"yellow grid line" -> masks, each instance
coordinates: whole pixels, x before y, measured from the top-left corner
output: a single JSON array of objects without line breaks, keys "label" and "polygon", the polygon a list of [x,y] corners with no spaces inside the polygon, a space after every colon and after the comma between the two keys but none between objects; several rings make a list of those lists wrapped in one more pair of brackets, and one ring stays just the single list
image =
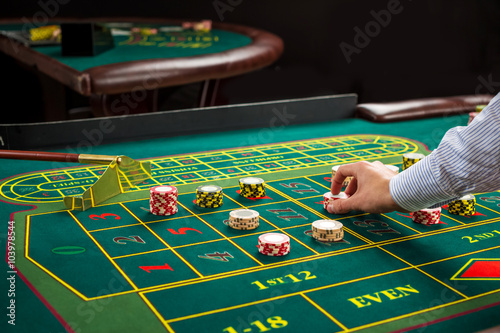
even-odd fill
[{"label": "yellow grid line", "polygon": [[[488,207],[483,207],[489,210],[492,210],[488,208],[486,208]],[[462,222],[458,221],[456,221],[460,223]],[[448,228],[446,229],[450,229],[452,228]],[[464,255],[459,255],[462,256]],[[427,262],[426,264],[428,264]],[[422,265],[424,265],[423,263]],[[481,207],[482,207],[482,206],[481,205]],[[453,219],[452,218],[452,220],[453,220]],[[492,222],[491,221],[491,223],[492,223]],[[387,252],[387,251],[386,250],[386,252]],[[466,255],[466,254],[465,253],[465,255]]]},{"label": "yellow grid line", "polygon": [[352,283],[374,278],[413,269],[410,267],[407,267],[381,273],[368,276],[346,281],[339,282],[331,284],[290,293],[285,295],[281,295],[277,296],[250,302],[233,306],[203,312],[166,320],[166,322],[170,323],[203,316],[215,313],[217,313],[234,309],[262,303],[300,295],[314,292],[331,288]]},{"label": "yellow grid line", "polygon": [[204,276],[197,270],[186,260],[176,251],[166,242],[155,232],[148,226],[145,224],[134,214],[126,207],[122,204],[120,202],[120,205],[136,219],[141,222],[141,224],[147,228],[147,230],[151,232],[160,242],[166,246],[168,250],[170,250],[194,272],[199,276],[202,277]]},{"label": "yellow grid line", "polygon": [[416,270],[432,279],[442,285],[446,288],[448,288],[459,295],[466,299],[470,298],[457,290],[446,284],[440,280],[436,278],[430,274],[424,271],[412,264],[398,256],[381,247],[377,247],[381,250],[385,252],[399,260],[410,266]]},{"label": "yellow grid line", "polygon": [[92,240],[105,256],[111,263],[122,275],[133,288],[137,292],[138,288],[132,281],[124,271],[117,265],[115,261],[111,259],[111,257],[97,241],[86,229],[81,223],[74,215],[71,211],[68,211],[68,213],[75,221],[89,238]]},{"label": "yellow grid line", "polygon": [[[352,247],[348,249],[334,252],[329,252],[317,255],[314,255],[310,258],[304,257],[279,265],[270,265],[265,267],[270,269],[272,268],[284,266],[316,259],[329,257],[371,248],[385,245],[400,242],[397,240],[389,240],[384,242],[378,243],[375,246],[367,244],[359,246]],[[448,228],[435,232],[416,236],[407,236],[406,240],[424,237],[442,233],[474,227],[485,223],[481,221],[462,226],[458,226],[461,228],[453,227]],[[221,273],[216,275],[210,276],[215,278],[224,277],[225,273]],[[40,213],[29,215],[31,216],[49,214],[54,212],[49,212],[45,213]],[[498,217],[488,222],[489,223],[498,222]],[[254,270],[251,268],[241,270],[250,272]],[[467,253],[453,257],[449,259],[467,255]],[[261,206],[270,205],[274,203],[268,203],[260,205]],[[416,267],[428,264],[426,263],[417,265]],[[438,261],[445,261],[448,259],[446,258]],[[294,226],[284,228],[286,229],[293,228]],[[353,216],[347,216],[344,218],[350,218]],[[151,289],[151,288],[140,289],[142,290]],[[471,253],[480,252],[480,251],[471,252]],[[175,283],[177,288],[178,284],[179,283]],[[230,274],[226,276],[234,276]],[[203,213],[206,214],[213,214],[211,213]],[[150,223],[157,223],[155,222],[147,222]],[[367,215],[365,213],[360,215]],[[246,236],[245,234],[240,237]]]},{"label": "yellow grid line", "polygon": [[[266,188],[269,188],[278,194],[286,198],[293,203],[294,203],[303,208],[311,212],[322,219],[330,219],[330,218],[322,214],[310,207],[295,199],[267,184],[266,183]],[[344,231],[345,231],[360,239],[369,244],[373,243],[374,242],[360,235],[351,229],[348,228],[344,226]]]},{"label": "yellow grid line", "polygon": [[[219,279],[232,277],[245,274],[253,273],[264,270],[277,268],[310,261],[320,259],[327,258],[363,250],[367,250],[380,247],[377,245],[364,245],[360,247],[356,247],[334,252],[327,252],[320,256],[313,256],[298,258],[288,262],[283,262],[262,266],[251,267],[233,271],[229,274],[225,273],[220,273],[200,278],[195,278],[187,280],[178,281],[168,284],[142,288],[135,290],[97,297],[87,298],[91,300],[118,295],[139,292],[148,293],[176,288],[195,284],[207,282]],[[438,262],[442,262],[482,252],[484,252],[500,248],[500,245],[493,247],[479,250],[447,258],[432,262],[414,265],[416,267],[420,267],[432,264]],[[375,277],[384,274],[394,273],[404,270],[410,269],[413,267],[407,267],[401,269],[380,273],[370,277]],[[340,284],[344,284],[355,280],[350,280]],[[473,298],[484,294],[468,297]],[[327,288],[331,285],[325,287]]]},{"label": "yellow grid line", "polygon": [[[311,248],[307,245],[300,241],[298,239],[287,232],[286,232],[281,228],[274,224],[269,221],[261,216],[260,215],[260,219],[263,220],[270,225],[276,229],[283,232],[284,233],[288,236],[293,239],[297,242],[311,251],[315,254],[319,254],[318,252]],[[244,208],[248,208],[248,207],[241,204],[229,197],[229,199],[233,201],[239,205]],[[256,206],[252,206],[253,209]]]},{"label": "yellow grid line", "polygon": [[87,297],[74,288],[42,265],[30,256],[29,251],[30,229],[31,221],[30,216],[27,216],[26,227],[25,250],[25,255],[27,259],[57,281],[59,282],[74,293],[76,295],[82,299],[87,300]]},{"label": "yellow grid line", "polygon": [[500,280],[500,277],[494,278],[457,278],[457,276],[461,274],[463,270],[464,270],[469,266],[472,261],[482,260],[483,261],[500,261],[500,258],[471,258],[466,264],[462,266],[462,268],[449,279],[452,280]]},{"label": "yellow grid line", "polygon": [[[402,144],[403,147],[413,147],[413,151],[418,150],[416,143],[397,137],[385,136],[388,139],[393,141],[391,142]],[[355,138],[352,136],[340,136],[340,137],[305,140],[298,142],[303,145],[308,146],[304,143],[311,142],[321,142],[319,143],[328,142],[336,142],[344,138]],[[408,152],[408,150],[404,151],[402,150],[399,152],[388,152],[386,156],[376,156],[367,159],[357,156],[357,159],[362,160],[368,160],[401,156],[401,153]],[[171,158],[174,161],[190,158],[196,160],[196,156],[200,154],[192,154],[188,155],[175,156],[175,160]],[[300,150],[294,149],[293,142],[283,143],[285,147],[303,155],[306,153]],[[361,145],[373,144],[373,142],[365,142],[357,140],[361,143],[348,144],[344,146],[353,146],[355,147]],[[272,146],[276,144],[271,144],[248,148],[254,151],[259,151],[259,149],[264,149],[268,146]],[[310,150],[325,150],[334,149],[337,147],[330,146],[323,148],[314,148]],[[226,153],[237,152],[241,153],[242,149],[231,149],[224,151]],[[329,165],[330,161],[319,160],[319,164]],[[268,173],[273,173],[282,172],[283,170],[276,171],[276,170],[271,169],[266,171]],[[44,173],[36,173],[35,176],[43,176],[49,182]],[[16,198],[8,198],[12,200],[24,202],[23,200],[19,200],[20,196]],[[302,170],[319,166],[317,165],[308,167],[306,166],[301,168]],[[361,135],[360,137],[368,137],[366,138],[374,137],[374,135]],[[191,184],[180,179],[178,180],[183,184]],[[131,192],[142,190],[138,188],[133,188]],[[81,169],[91,171],[90,167],[86,167]],[[54,202],[57,200],[44,200],[44,202]],[[277,153],[270,156],[287,154],[285,153]],[[282,167],[288,169],[284,171],[296,169],[294,168],[288,168],[285,166]],[[315,158],[315,156],[304,155],[306,156],[304,157]],[[281,160],[279,161],[267,161],[270,162],[281,162],[285,160]],[[231,175],[225,175],[227,177],[232,179]],[[161,157],[153,161],[152,162],[158,161]],[[240,160],[244,160],[248,158],[240,158]],[[217,153],[217,151],[213,151],[212,154]],[[202,181],[210,180],[204,178]],[[324,155],[315,155],[319,157]],[[297,159],[295,157],[289,160]],[[187,166],[181,164],[179,166]],[[95,167],[99,169],[103,167]],[[328,156],[328,153],[323,154]],[[385,143],[381,145],[388,145]],[[204,163],[206,162],[200,162],[200,164]],[[12,180],[13,179],[9,179],[8,182]]]},{"label": "yellow grid line", "polygon": [[346,331],[349,329],[338,320],[325,310],[303,293],[301,293],[300,296],[301,296],[307,301],[311,304],[332,321],[343,330]]},{"label": "yellow grid line", "polygon": [[252,256],[245,250],[242,248],[231,239],[215,228],[209,223],[208,223],[202,218],[197,214],[196,214],[187,208],[186,206],[182,205],[186,210],[192,214],[206,225],[216,232],[218,234],[224,238],[222,239],[228,241],[258,264],[261,266],[265,266],[262,263]]},{"label": "yellow grid line", "polygon": [[500,289],[496,289],[496,290],[473,296],[467,299],[462,299],[455,301],[420,310],[387,319],[375,322],[360,326],[349,329],[350,332],[356,331],[367,328],[376,326],[382,324],[396,321],[400,319],[406,318],[423,313],[433,311],[439,309],[468,301],[499,292]]}]

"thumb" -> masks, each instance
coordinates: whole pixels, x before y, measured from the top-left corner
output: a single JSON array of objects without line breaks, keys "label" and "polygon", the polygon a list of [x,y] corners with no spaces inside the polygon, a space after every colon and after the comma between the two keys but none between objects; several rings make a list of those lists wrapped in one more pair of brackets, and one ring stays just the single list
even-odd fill
[{"label": "thumb", "polygon": [[336,214],[344,214],[349,212],[354,209],[352,208],[353,204],[353,198],[351,197],[347,199],[339,199],[335,200],[329,205],[327,210],[331,213]]}]

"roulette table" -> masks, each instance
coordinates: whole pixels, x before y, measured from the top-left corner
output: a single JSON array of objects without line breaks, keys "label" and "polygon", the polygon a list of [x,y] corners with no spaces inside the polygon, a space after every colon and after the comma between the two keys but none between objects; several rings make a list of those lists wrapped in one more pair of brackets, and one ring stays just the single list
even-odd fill
[{"label": "roulette table", "polygon": [[[358,161],[379,161],[401,167],[403,153],[428,153],[436,147],[448,128],[467,125],[467,114],[385,123],[375,123],[352,117],[357,97],[348,95],[204,109],[206,119],[219,123],[217,130],[209,124],[193,124],[188,133],[162,131],[154,125],[172,114],[140,115],[147,132],[131,131],[127,122],[138,115],[107,119],[109,131],[94,132],[103,119],[74,123],[81,131],[60,132],[62,146],[51,151],[90,151],[97,154],[122,154],[152,163],[152,177],[128,191],[86,211],[68,210],[61,201],[64,196],[77,195],[97,180],[106,167],[99,166],[11,160],[2,160],[0,185],[2,228],[2,248],[6,250],[4,266],[3,305],[8,310],[2,321],[11,331],[90,332],[146,331],[155,332],[302,332],[313,328],[317,332],[403,332],[480,331],[500,324],[500,193],[476,193],[476,212],[471,216],[450,215],[444,206],[439,225],[423,225],[412,222],[409,213],[371,214],[357,210],[341,216],[328,213],[322,206],[323,194],[329,191],[332,166]],[[168,217],[149,213],[149,187],[168,184],[178,188],[178,212]],[[259,235],[271,232],[285,233],[290,239],[290,253],[279,257],[261,255],[256,247]],[[335,219],[344,225],[344,239],[337,242],[320,242],[311,237],[311,222],[323,219]],[[235,230],[228,226],[229,212],[245,207],[260,213],[260,226],[253,230]],[[223,188],[223,206],[203,209],[195,204],[197,187],[208,183]],[[244,198],[239,193],[238,178],[259,177],[266,181],[266,195],[258,199]],[[2,128],[1,138],[13,148],[17,141],[13,129]],[[22,130],[43,136],[45,125],[39,124]],[[245,128],[236,128],[230,117],[252,124]],[[89,145],[92,139],[100,138],[99,145]],[[93,135],[71,137],[78,133]],[[129,133],[125,141],[121,131]]]}]

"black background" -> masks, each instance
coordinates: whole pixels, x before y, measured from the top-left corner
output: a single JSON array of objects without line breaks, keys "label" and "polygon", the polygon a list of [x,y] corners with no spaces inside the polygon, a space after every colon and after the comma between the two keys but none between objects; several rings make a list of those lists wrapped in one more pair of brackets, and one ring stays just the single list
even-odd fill
[{"label": "black background", "polygon": [[[271,100],[343,93],[358,93],[360,102],[391,101],[413,98],[496,92],[500,85],[500,0],[368,0],[313,0],[309,1],[259,0],[206,0],[202,1],[184,0],[97,1],[65,0],[27,1],[5,2],[0,18],[20,18],[37,22],[46,17],[161,17],[191,20],[208,19],[251,26],[275,33],[284,40],[285,52],[275,64],[265,69],[223,81],[217,104],[224,104]],[[18,110],[38,108],[39,92],[36,79],[22,73],[15,62],[5,56],[0,56],[0,69],[3,78],[0,98],[3,102],[15,100],[15,106]],[[340,47],[341,42],[355,46],[356,27],[365,32],[367,24],[378,31],[372,30],[372,37],[352,55],[349,64]],[[389,23],[385,27],[375,24],[374,12],[378,13],[399,2],[399,13],[391,15]]]}]

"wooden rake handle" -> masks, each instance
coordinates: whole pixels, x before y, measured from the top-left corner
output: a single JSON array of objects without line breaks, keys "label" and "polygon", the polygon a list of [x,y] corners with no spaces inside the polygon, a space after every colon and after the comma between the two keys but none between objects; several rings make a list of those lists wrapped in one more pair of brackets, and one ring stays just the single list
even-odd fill
[{"label": "wooden rake handle", "polygon": [[10,150],[0,150],[0,158],[5,159],[35,160],[40,161],[68,162],[80,163],[101,164],[108,164],[118,157],[117,156],[103,155],[81,154],[67,153],[45,152],[24,151]]}]

